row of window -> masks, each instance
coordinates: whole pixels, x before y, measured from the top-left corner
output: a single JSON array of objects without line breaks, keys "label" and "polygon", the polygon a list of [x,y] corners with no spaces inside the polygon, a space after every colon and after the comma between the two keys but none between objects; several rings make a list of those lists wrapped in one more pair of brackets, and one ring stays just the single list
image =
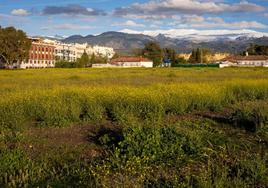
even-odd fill
[{"label": "row of window", "polygon": [[245,65],[262,65],[266,64],[265,60],[264,62],[260,61],[259,62],[255,61],[256,62],[249,61],[245,61],[243,62],[239,62],[240,64]]},{"label": "row of window", "polygon": [[49,52],[54,52],[54,48],[49,47],[51,48],[45,47],[39,47],[33,46],[32,49],[32,51],[36,51]]},{"label": "row of window", "polygon": [[43,55],[45,54],[39,55],[41,54],[37,55],[39,54],[31,54],[30,58],[33,59],[52,59],[55,57],[52,55],[47,55],[49,54]]},{"label": "row of window", "polygon": [[30,60],[29,63],[32,64],[47,64],[52,65],[55,63],[52,61],[40,61]]}]

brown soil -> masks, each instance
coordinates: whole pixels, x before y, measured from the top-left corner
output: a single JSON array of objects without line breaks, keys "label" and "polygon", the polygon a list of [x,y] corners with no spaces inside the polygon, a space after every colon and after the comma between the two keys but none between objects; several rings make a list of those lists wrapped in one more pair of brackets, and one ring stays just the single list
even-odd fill
[{"label": "brown soil", "polygon": [[31,158],[37,158],[44,155],[49,155],[50,152],[57,153],[61,153],[73,151],[80,151],[86,158],[90,158],[98,156],[103,153],[103,149],[99,146],[90,140],[89,139],[89,135],[95,135],[100,129],[107,128],[111,129],[115,126],[108,123],[98,125],[74,125],[67,127],[60,128],[48,127],[44,128],[32,127],[24,132],[24,137],[25,139],[21,142],[20,147],[24,149],[28,153]]}]

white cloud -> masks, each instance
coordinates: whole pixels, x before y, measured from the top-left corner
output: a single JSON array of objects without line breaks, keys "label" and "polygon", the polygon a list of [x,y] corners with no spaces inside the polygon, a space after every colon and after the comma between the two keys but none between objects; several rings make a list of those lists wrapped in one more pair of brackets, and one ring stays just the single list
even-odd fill
[{"label": "white cloud", "polygon": [[121,23],[115,23],[111,25],[113,26],[117,26],[132,27],[145,27],[145,25],[137,23],[131,20],[128,20],[128,21]]},{"label": "white cloud", "polygon": [[180,14],[204,14],[209,13],[213,14],[231,12],[260,12],[265,10],[265,8],[256,4],[245,1],[241,1],[240,3],[229,4],[221,2],[213,1],[191,0],[152,0],[146,3],[135,3],[128,7],[117,8],[114,13],[115,15],[120,16],[126,17],[131,16],[132,18],[137,17],[149,17],[147,18],[161,17],[165,18]]},{"label": "white cloud", "polygon": [[12,15],[17,16],[29,16],[31,13],[24,9],[13,9],[11,12]]},{"label": "white cloud", "polygon": [[65,24],[61,24],[53,25],[41,28],[43,30],[57,29],[60,30],[83,30],[92,29],[95,27],[91,26],[83,25],[71,24],[67,23]]},{"label": "white cloud", "polygon": [[218,17],[210,17],[206,18],[201,16],[193,15],[188,15],[184,16],[177,16],[174,20],[174,22],[169,23],[169,26],[187,27],[190,28],[218,28],[239,29],[251,29],[253,28],[258,29],[262,29],[267,28],[267,25],[254,21],[249,21],[229,22],[225,22],[222,18]]},{"label": "white cloud", "polygon": [[220,28],[237,29],[251,29],[253,28],[258,29],[262,29],[267,28],[267,26],[261,23],[254,21],[247,21],[235,22],[229,23],[222,21],[224,22],[218,22],[220,23],[214,22],[207,22],[191,24],[190,23],[189,27],[196,28]]}]

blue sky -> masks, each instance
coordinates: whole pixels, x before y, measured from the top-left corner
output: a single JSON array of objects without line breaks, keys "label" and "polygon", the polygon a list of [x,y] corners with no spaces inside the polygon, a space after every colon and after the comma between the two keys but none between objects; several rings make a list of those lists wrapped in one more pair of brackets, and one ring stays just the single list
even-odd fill
[{"label": "blue sky", "polygon": [[66,36],[77,34],[85,35],[92,34],[97,34],[108,31],[117,31],[146,32],[148,33],[156,31],[174,30],[183,31],[191,30],[204,31],[212,31],[216,30],[219,32],[237,30],[245,30],[256,31],[262,33],[268,33],[268,0],[170,0],[140,0],[136,1],[132,0],[78,0],[74,1],[68,0],[0,0],[0,24],[2,27],[13,26],[24,30],[29,35],[44,35],[51,36],[56,34]]}]

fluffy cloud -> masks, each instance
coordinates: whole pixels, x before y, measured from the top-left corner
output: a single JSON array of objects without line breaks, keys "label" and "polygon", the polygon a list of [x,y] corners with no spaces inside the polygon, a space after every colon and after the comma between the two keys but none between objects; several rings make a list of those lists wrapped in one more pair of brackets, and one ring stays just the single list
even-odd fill
[{"label": "fluffy cloud", "polygon": [[44,14],[42,15],[57,15],[61,14],[70,15],[75,15],[92,16],[97,16],[106,15],[106,13],[102,10],[88,8],[78,5],[68,5],[66,6],[49,6],[45,7],[42,13]]},{"label": "fluffy cloud", "polygon": [[83,30],[92,29],[95,27],[85,25],[69,24],[68,23],[64,24],[52,25],[48,27],[44,27],[40,29],[45,30],[49,30],[53,29],[64,30]]},{"label": "fluffy cloud", "polygon": [[11,12],[12,15],[17,16],[27,16],[31,14],[31,13],[24,9],[13,9]]},{"label": "fluffy cloud", "polygon": [[216,17],[211,17],[205,18],[201,16],[193,15],[189,15],[191,16],[184,15],[186,16],[178,16],[174,19],[175,21],[171,23],[169,23],[169,26],[173,26],[191,28],[200,28],[204,29],[209,28],[219,28],[238,29],[253,29],[251,28],[258,29],[262,29],[267,28],[267,25],[254,21],[249,21],[229,22],[225,22],[222,18]]},{"label": "fluffy cloud", "polygon": [[131,20],[128,20],[128,21],[121,23],[116,23],[111,25],[113,26],[117,26],[132,27],[145,27],[145,25],[137,23]]},{"label": "fluffy cloud", "polygon": [[123,17],[132,15],[133,16],[138,15],[138,16],[142,15],[146,15],[150,16],[155,15],[160,15],[163,17],[171,17],[178,14],[201,14],[210,13],[217,14],[215,13],[236,12],[260,12],[265,10],[265,8],[261,6],[245,1],[241,1],[240,3],[230,4],[225,3],[208,1],[194,0],[152,0],[146,3],[135,3],[128,7],[124,7],[118,8],[114,11],[114,15],[119,16],[123,16]]}]

